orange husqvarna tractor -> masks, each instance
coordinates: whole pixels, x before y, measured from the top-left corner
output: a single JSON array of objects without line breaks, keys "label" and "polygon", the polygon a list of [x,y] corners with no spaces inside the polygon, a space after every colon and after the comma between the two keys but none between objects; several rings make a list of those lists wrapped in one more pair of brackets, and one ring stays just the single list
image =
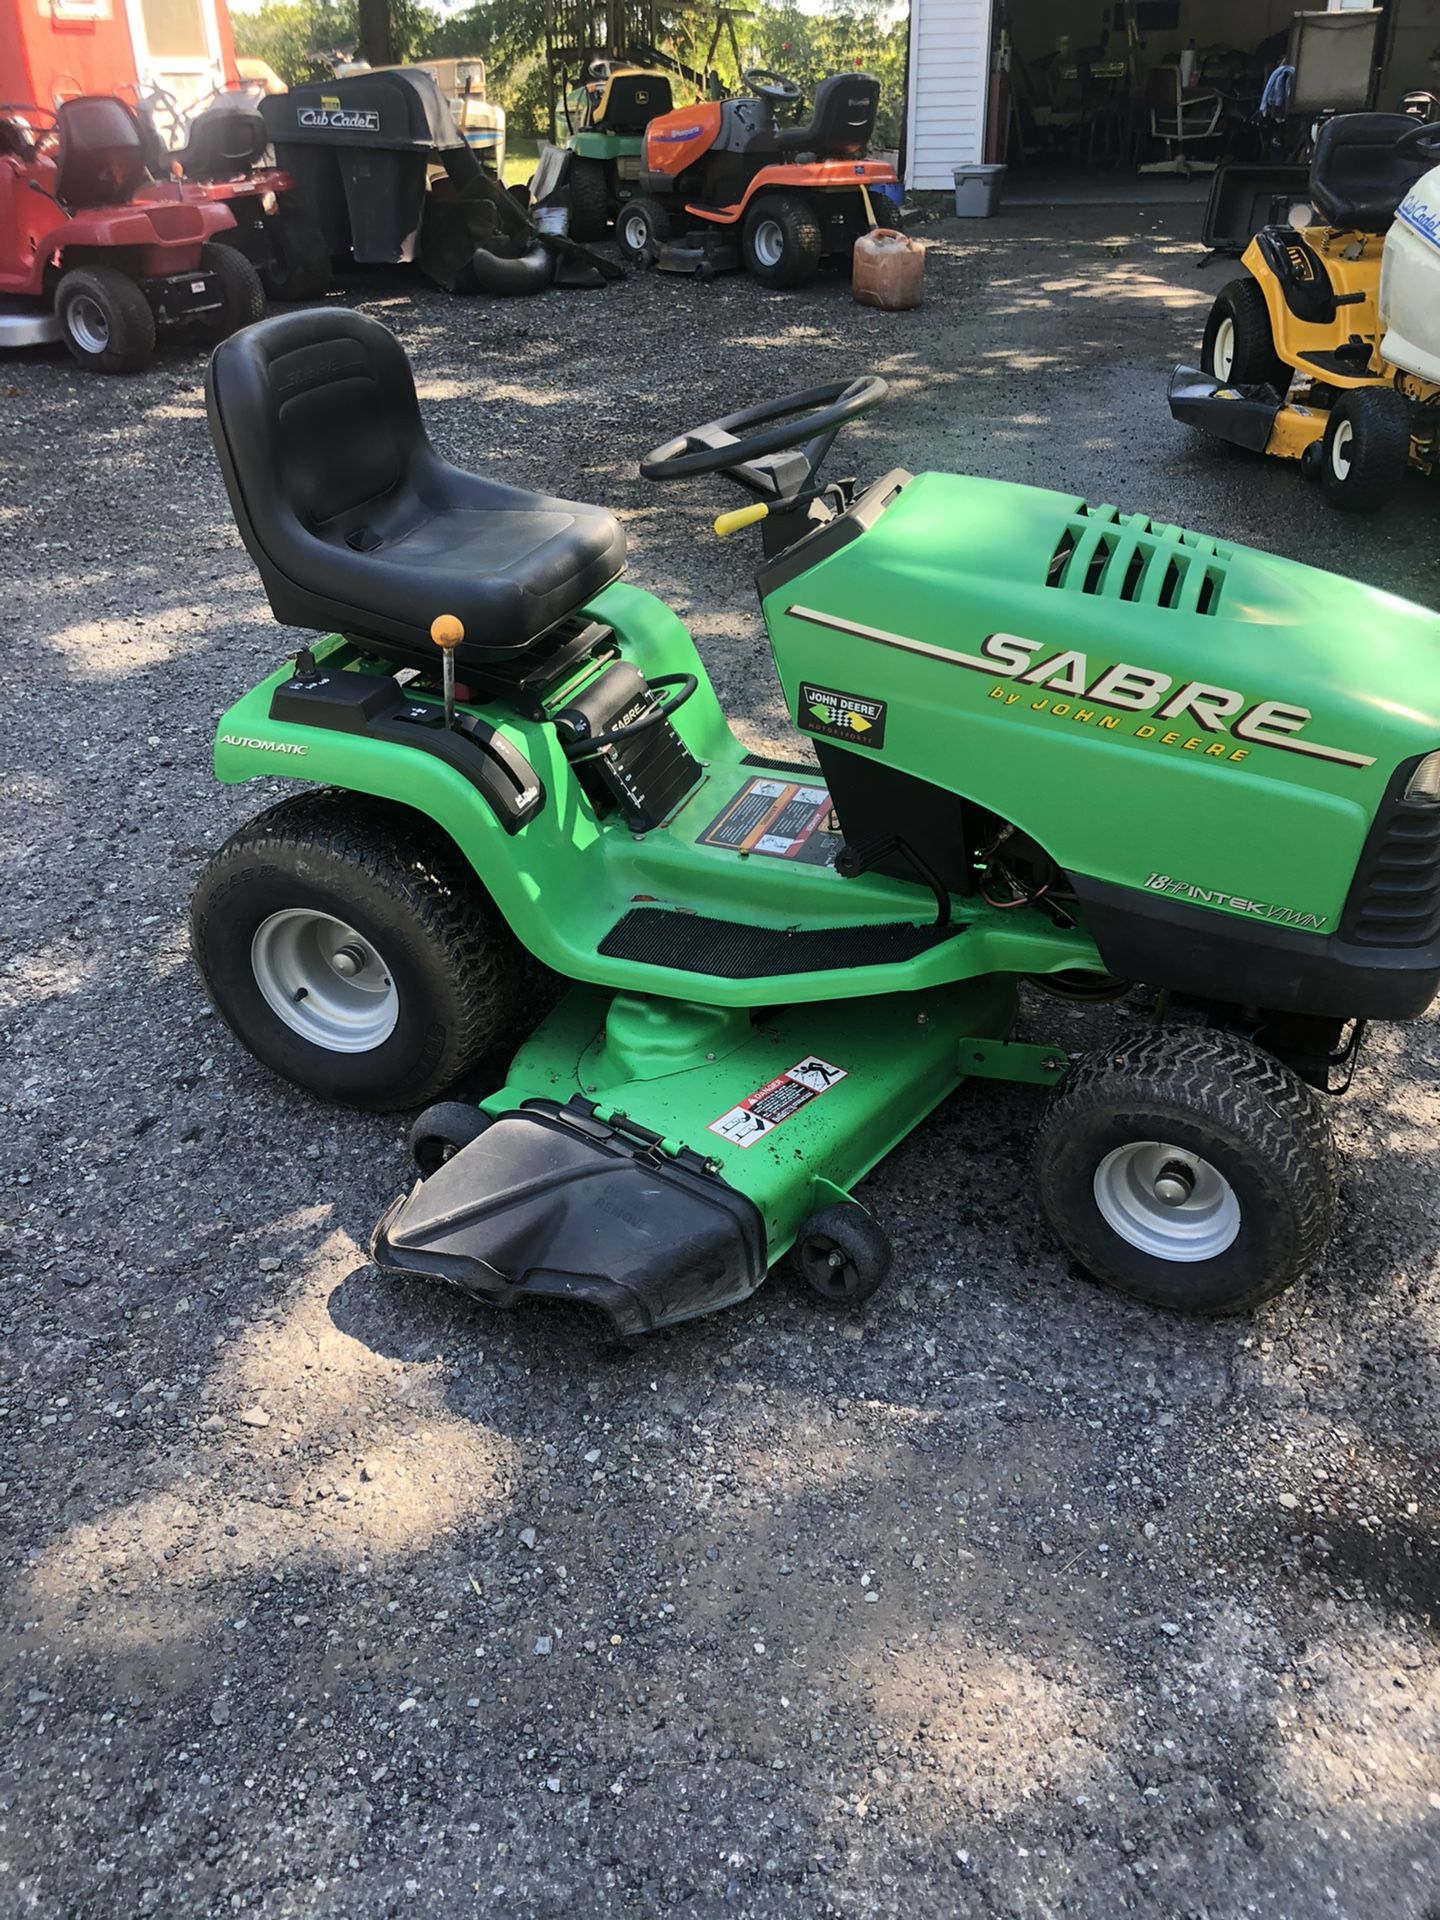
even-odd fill
[{"label": "orange husqvarna tractor", "polygon": [[864,72],[832,75],[818,85],[809,119],[797,124],[779,123],[776,110],[795,110],[803,96],[795,82],[760,68],[743,74],[745,96],[686,107],[656,117],[646,126],[638,196],[623,203],[615,229],[622,253],[634,260],[708,274],[742,263],[761,284],[777,288],[798,287],[812,278],[825,255],[849,255],[857,237],[873,226],[897,224],[901,188],[889,163],[863,158],[874,128],[880,93],[879,80]]}]

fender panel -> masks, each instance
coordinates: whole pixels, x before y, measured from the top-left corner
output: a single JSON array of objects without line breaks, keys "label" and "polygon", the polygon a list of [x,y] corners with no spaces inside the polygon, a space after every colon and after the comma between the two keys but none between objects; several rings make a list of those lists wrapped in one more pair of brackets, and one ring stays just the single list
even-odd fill
[{"label": "fender panel", "polygon": [[[746,784],[770,769],[779,781],[798,770],[747,752],[729,728],[690,636],[670,609],[638,589],[616,583],[582,610],[615,630],[625,659],[648,677],[691,672],[700,684],[672,724],[706,776],[672,816],[651,832],[633,835],[619,813],[600,817],[570,766],[554,725],[488,709],[483,717],[522,755],[545,789],[545,803],[511,834],[463,772],[434,754],[358,732],[309,727],[271,718],[272,697],[291,675],[287,666],[241,698],[218,723],[214,770],[222,781],[289,778],[368,794],[418,811],[446,833],[477,874],[519,941],[544,964],[573,981],[739,1008],[920,990],[994,971],[1029,973],[1097,966],[1094,947],[1082,929],[1054,927],[1044,915],[1011,915],[968,901],[962,937],[939,942],[916,958],[838,967],[813,965],[780,975],[718,976],[675,964],[661,966],[602,948],[611,932],[639,902],[674,913],[703,914],[764,934],[934,921],[936,904],[929,888],[871,873],[843,882],[831,869],[782,859],[740,857],[703,836]],[[321,666],[345,643],[336,638],[313,649]]]}]

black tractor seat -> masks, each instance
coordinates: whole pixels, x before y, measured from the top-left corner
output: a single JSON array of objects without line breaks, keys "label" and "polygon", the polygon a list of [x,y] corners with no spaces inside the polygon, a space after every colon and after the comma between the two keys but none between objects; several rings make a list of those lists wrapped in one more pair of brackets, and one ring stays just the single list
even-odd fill
[{"label": "black tractor seat", "polygon": [[263,155],[270,139],[265,123],[258,113],[242,108],[217,106],[201,114],[191,125],[185,146],[167,157],[180,163],[184,176],[195,181],[223,181],[249,172]]},{"label": "black tractor seat", "polygon": [[1324,124],[1317,137],[1309,177],[1309,196],[1323,223],[1335,229],[1382,233],[1388,229],[1400,202],[1421,177],[1432,168],[1434,162],[1395,153],[1395,142],[1417,124],[1411,116],[1395,113],[1356,113],[1337,116]]},{"label": "black tractor seat", "polygon": [[834,74],[821,81],[815,93],[810,119],[803,124],[777,128],[774,138],[780,152],[788,156],[807,154],[820,158],[855,158],[864,153],[874,129],[880,96],[880,82],[875,76],[862,72]]},{"label": "black tractor seat", "polygon": [[67,208],[95,208],[125,204],[149,178],[141,126],[132,110],[117,98],[105,96],[81,96],[62,102],[55,114],[58,148],[54,196]]},{"label": "black tractor seat", "polygon": [[520,654],[621,573],[626,539],[614,516],[602,509],[535,494],[466,472],[440,460],[423,431],[410,364],[395,337],[376,321],[346,310],[309,310],[263,320],[220,344],[212,355],[205,386],[211,431],[239,531],[262,577],[276,619],[286,625],[343,633],[383,657],[433,667],[430,624],[440,613],[458,616],[466,630],[457,663],[490,664]]}]

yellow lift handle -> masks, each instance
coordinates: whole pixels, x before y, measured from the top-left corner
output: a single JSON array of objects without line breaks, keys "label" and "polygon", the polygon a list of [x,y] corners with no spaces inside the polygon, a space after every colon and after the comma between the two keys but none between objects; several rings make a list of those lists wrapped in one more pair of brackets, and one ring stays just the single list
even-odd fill
[{"label": "yellow lift handle", "polygon": [[714,530],[717,536],[724,537],[762,520],[768,516],[769,508],[766,503],[758,502],[720,515],[714,520]]}]

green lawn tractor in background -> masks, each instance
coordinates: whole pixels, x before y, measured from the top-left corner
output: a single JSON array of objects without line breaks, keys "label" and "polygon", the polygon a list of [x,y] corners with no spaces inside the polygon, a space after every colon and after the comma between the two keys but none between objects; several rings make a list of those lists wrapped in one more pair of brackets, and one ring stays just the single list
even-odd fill
[{"label": "green lawn tractor in background", "polygon": [[569,235],[582,243],[602,239],[625,201],[638,193],[645,130],[651,119],[671,111],[675,103],[675,81],[687,81],[696,99],[704,94],[703,79],[652,48],[646,48],[631,61],[592,60],[581,83],[565,89],[563,96],[567,133],[564,143],[571,155],[567,177],[570,196]]},{"label": "green lawn tractor in background", "polygon": [[[858,1184],[966,1079],[1011,1079],[1051,1089],[1034,1165],[1037,1198],[1061,1242],[1088,1273],[1144,1301],[1213,1314],[1267,1300],[1322,1258],[1335,1214],[1338,1169],[1324,1105],[1354,1074],[1364,1021],[1416,1018],[1440,986],[1440,616],[1322,572],[1061,493],[976,478],[891,470],[862,487],[820,475],[836,433],[885,397],[881,379],[842,381],[741,410],[679,435],[641,462],[656,482],[722,475],[749,498],[716,527],[760,526],[758,588],[796,741],[787,754],[749,752],[728,726],[689,633],[669,607],[622,580],[625,538],[612,514],[449,467],[427,441],[404,351],[378,322],[339,309],[266,320],[217,348],[206,379],[212,432],[239,527],[280,622],[327,635],[239,700],[218,723],[217,775],[305,783],[238,831],[201,876],[191,913],[194,954],[214,1007],[259,1061],[319,1097],[374,1109],[423,1108],[410,1133],[418,1177],[376,1228],[374,1260],[499,1305],[532,1296],[586,1306],[633,1334],[742,1301],[785,1254],[826,1301],[862,1300],[884,1279],[891,1249]],[[1015,1022],[1022,981],[1074,1005],[1148,988],[1083,1051]],[[911,1192],[935,1211],[994,1177],[979,1158]],[[485,1073],[479,1102],[452,1096]]]}]

